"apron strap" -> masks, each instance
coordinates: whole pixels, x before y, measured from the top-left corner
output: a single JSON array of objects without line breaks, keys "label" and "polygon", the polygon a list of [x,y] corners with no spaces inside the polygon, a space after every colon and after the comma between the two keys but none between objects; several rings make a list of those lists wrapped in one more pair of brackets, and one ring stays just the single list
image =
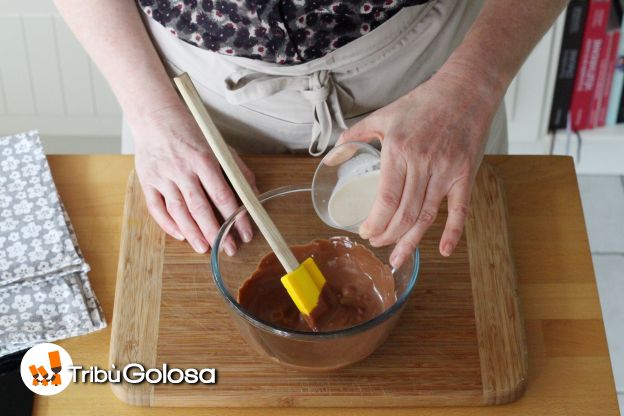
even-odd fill
[{"label": "apron strap", "polygon": [[271,96],[285,90],[292,91],[297,91],[311,104],[313,112],[313,122],[309,149],[309,153],[314,156],[320,156],[328,148],[333,128],[333,120],[343,130],[347,128],[340,103],[340,99],[352,105],[353,98],[344,88],[334,81],[332,74],[327,70],[320,70],[307,75],[293,76],[267,74],[244,69],[228,75],[225,80],[226,88],[225,97],[229,103],[236,105]]}]

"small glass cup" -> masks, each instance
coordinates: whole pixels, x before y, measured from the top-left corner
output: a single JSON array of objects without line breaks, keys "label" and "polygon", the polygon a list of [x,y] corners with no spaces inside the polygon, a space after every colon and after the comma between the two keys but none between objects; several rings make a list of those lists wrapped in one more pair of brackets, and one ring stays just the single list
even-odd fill
[{"label": "small glass cup", "polygon": [[315,172],[312,183],[312,200],[314,208],[322,221],[331,227],[357,233],[361,223],[366,219],[376,197],[380,174],[380,163],[381,155],[379,150],[369,144],[361,142],[348,142],[334,148],[326,154],[319,164]]}]

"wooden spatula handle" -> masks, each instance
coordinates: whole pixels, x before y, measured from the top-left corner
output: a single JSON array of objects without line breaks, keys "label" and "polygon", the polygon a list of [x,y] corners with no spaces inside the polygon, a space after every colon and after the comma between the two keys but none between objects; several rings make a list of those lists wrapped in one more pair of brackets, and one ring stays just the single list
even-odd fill
[{"label": "wooden spatula handle", "polygon": [[197,92],[195,87],[187,73],[184,73],[173,79],[183,98],[236,192],[268,243],[287,272],[291,272],[300,265],[281,234],[248,183],[232,155],[230,150],[210,116]]}]

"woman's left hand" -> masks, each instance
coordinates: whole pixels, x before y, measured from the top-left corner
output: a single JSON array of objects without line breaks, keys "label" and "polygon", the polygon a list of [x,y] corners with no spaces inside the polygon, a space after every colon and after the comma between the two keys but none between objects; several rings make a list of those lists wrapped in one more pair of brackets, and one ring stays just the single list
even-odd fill
[{"label": "woman's left hand", "polygon": [[344,132],[339,139],[338,144],[350,141],[369,141],[376,138],[382,140],[381,163],[381,174],[378,194],[369,215],[359,229],[360,236],[369,240],[372,246],[396,245],[390,257],[392,267],[398,267],[418,246],[425,232],[434,222],[443,199],[447,196],[448,206],[448,216],[439,246],[440,253],[448,257],[454,250],[461,236],[469,208],[470,195],[476,172],[481,162],[491,122],[502,97],[489,88],[486,81],[480,84],[466,76],[446,73],[441,70],[430,79],[406,95],[373,113]]}]

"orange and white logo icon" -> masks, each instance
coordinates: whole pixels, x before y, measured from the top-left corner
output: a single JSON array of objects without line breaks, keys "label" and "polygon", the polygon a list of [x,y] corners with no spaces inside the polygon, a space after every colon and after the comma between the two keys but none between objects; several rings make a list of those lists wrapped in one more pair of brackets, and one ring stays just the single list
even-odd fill
[{"label": "orange and white logo icon", "polygon": [[71,382],[72,374],[70,369],[73,365],[71,358],[65,349],[53,343],[43,343],[34,346],[28,350],[22,359],[20,369],[22,379],[25,385],[32,391],[37,394],[44,395],[54,395],[64,390]]}]

